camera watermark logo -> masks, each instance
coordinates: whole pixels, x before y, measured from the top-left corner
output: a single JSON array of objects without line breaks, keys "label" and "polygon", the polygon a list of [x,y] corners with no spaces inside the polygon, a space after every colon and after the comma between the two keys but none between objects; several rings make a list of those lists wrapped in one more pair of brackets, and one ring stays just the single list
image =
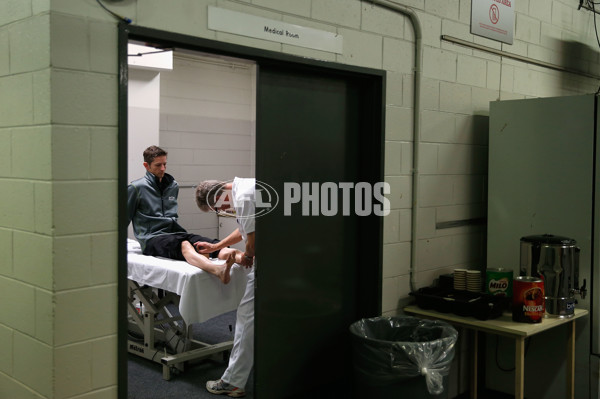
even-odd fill
[{"label": "camera watermark logo", "polygon": [[[273,187],[266,183],[256,180],[254,190],[242,190],[237,199],[241,203],[245,203],[244,209],[249,210],[248,214],[242,215],[236,215],[236,218],[241,219],[254,218],[266,215],[274,210],[277,206],[279,202],[279,196],[277,192]],[[216,189],[208,192],[208,197],[213,199],[215,205],[211,209],[218,211],[225,209],[234,209],[234,203],[232,195],[232,190],[225,190],[219,194]],[[232,183],[235,181],[231,180],[224,183]]]},{"label": "camera watermark logo", "polygon": [[302,216],[335,216],[341,213],[344,216],[356,215],[361,216],[368,216],[374,214],[378,216],[387,216],[390,211],[389,201],[384,195],[390,193],[390,185],[384,181],[373,184],[365,182],[354,183],[348,182],[338,182],[313,183],[305,182],[301,183],[285,182],[284,187],[284,216],[292,215],[292,206],[300,203]]},{"label": "camera watermark logo", "polygon": [[[386,182],[380,182],[373,184],[365,182],[354,183],[350,182],[326,182],[322,183],[310,182],[297,183],[293,182],[284,182],[283,192],[283,216],[290,216],[298,213],[304,216],[336,216],[340,214],[344,216],[354,215],[359,216],[387,216],[390,212],[390,204],[386,194],[390,194],[390,185]],[[249,212],[244,215],[236,215],[237,218],[254,218],[270,214],[279,204],[279,195],[275,189],[267,183],[256,180],[255,189],[238,189],[236,202],[245,203],[244,209]],[[231,189],[220,193],[214,192],[208,193],[214,200],[214,210],[234,209],[234,204]]]}]

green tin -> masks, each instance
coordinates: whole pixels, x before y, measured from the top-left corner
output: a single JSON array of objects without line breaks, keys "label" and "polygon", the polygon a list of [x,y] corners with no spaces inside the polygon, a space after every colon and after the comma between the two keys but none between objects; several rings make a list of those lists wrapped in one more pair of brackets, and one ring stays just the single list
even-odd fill
[{"label": "green tin", "polygon": [[508,297],[508,298],[512,297],[513,271],[508,269],[500,268],[488,268],[486,271],[486,293],[493,295],[500,295]]}]

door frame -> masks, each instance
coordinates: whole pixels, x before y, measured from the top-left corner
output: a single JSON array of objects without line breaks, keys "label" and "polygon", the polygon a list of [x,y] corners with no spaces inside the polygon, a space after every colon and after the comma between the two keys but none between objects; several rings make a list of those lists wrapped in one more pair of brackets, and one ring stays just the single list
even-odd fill
[{"label": "door frame", "polygon": [[[227,43],[193,36],[120,23],[118,35],[118,76],[119,80],[118,97],[118,205],[118,288],[118,353],[117,368],[118,398],[127,399],[127,335],[128,323],[126,306],[121,306],[127,299],[127,252],[126,243],[128,223],[127,211],[128,113],[128,63],[127,46],[130,40],[138,40],[166,47],[173,47],[252,60],[259,65],[278,65],[285,66],[296,65],[305,68],[320,70],[326,69],[330,73],[337,73],[341,75],[355,75],[365,79],[372,79],[378,101],[369,112],[380,116],[372,134],[381,151],[378,167],[381,182],[384,178],[385,128],[385,99],[386,71],[300,57],[288,54]],[[379,244],[377,249],[370,252],[370,260],[376,267],[371,295],[375,298],[369,309],[363,309],[364,317],[373,317],[381,314],[382,302],[383,219],[380,217],[376,223]]]}]

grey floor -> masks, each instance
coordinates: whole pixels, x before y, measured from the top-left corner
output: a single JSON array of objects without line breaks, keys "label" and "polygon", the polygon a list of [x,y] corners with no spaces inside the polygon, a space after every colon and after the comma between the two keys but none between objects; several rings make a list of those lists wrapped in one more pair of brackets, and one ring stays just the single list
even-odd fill
[{"label": "grey floor", "polygon": [[[162,365],[134,355],[128,354],[128,399],[185,399],[192,398],[196,399],[213,398],[220,398],[210,393],[204,388],[206,381],[220,378],[227,365],[226,359],[218,356],[214,359],[207,359],[190,364],[186,364],[185,371],[172,377],[169,381],[164,380],[162,374]],[[205,322],[193,326],[194,339],[211,344],[231,340],[234,334],[229,329],[235,325],[235,312],[230,312]],[[251,375],[246,388],[246,398],[253,398],[253,379]]]}]

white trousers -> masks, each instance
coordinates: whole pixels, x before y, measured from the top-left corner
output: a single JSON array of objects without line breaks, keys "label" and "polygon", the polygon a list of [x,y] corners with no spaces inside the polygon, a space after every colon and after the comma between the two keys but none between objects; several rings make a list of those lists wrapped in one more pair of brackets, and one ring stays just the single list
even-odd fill
[{"label": "white trousers", "polygon": [[246,276],[248,277],[245,293],[237,309],[237,314],[235,332],[233,346],[229,361],[228,367],[225,371],[222,377],[222,381],[239,388],[245,388],[248,379],[253,366],[254,356],[254,287],[255,265],[251,272]]}]

